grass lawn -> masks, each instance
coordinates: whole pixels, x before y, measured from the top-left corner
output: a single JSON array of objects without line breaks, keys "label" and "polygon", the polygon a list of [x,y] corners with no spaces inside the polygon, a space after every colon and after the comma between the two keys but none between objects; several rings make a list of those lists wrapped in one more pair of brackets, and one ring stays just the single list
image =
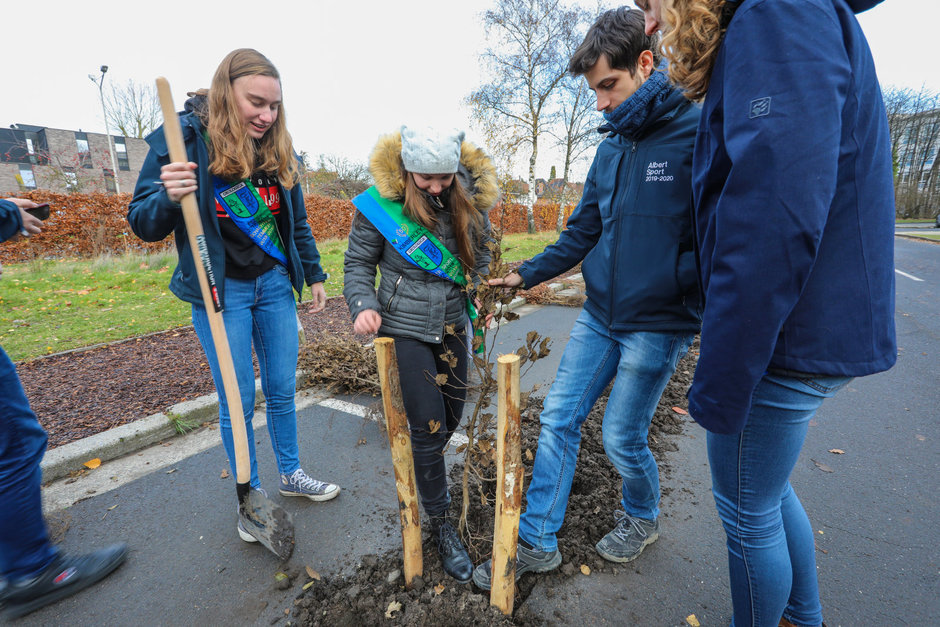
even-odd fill
[{"label": "grass lawn", "polygon": [[940,233],[936,232],[930,232],[926,233],[917,233],[915,237],[928,239],[936,241],[940,241]]},{"label": "grass lawn", "polygon": [[[137,336],[190,324],[190,306],[176,298],[168,289],[169,280],[176,263],[176,252],[154,255],[107,256],[92,260],[36,260],[28,263],[3,265],[0,283],[0,344],[15,362],[57,352]],[[556,239],[555,232],[507,235],[503,241],[503,260],[508,261],[523,260],[535,255]],[[327,296],[342,295],[343,257],[347,244],[345,239],[318,242],[323,267],[330,277],[326,284]]]}]

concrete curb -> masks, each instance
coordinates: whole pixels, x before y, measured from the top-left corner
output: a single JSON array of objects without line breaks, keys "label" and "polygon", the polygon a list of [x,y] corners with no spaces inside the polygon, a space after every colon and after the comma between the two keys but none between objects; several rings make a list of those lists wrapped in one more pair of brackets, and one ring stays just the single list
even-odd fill
[{"label": "concrete curb", "polygon": [[[195,426],[218,421],[218,395],[214,393],[192,400],[182,402],[172,406],[165,412],[157,413],[135,421],[61,446],[47,451],[41,463],[42,481],[46,483],[65,477],[84,468],[84,463],[96,458],[104,462],[112,460],[182,434],[178,432],[174,424],[182,424]],[[510,311],[526,305],[526,299],[517,296],[506,306]],[[263,399],[260,380],[256,380],[256,407]],[[550,283],[550,288],[559,293],[565,288],[565,283]],[[298,386],[306,374],[299,370],[296,374]],[[566,277],[568,281],[581,281],[581,274]]]}]

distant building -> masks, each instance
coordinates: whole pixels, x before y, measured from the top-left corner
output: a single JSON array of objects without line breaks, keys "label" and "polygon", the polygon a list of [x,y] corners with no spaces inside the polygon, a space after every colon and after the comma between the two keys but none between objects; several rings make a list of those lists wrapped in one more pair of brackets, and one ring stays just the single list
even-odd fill
[{"label": "distant building", "polygon": [[541,179],[537,179],[535,185],[536,195],[539,200],[543,200],[551,202],[560,202],[563,197],[563,189],[568,190],[564,196],[564,200],[569,203],[580,198],[583,191],[584,183],[574,183],[569,181],[565,187],[562,186],[564,182],[562,178],[554,178],[549,180]]},{"label": "distant building", "polygon": [[[41,188],[59,192],[114,192],[116,187],[106,135],[21,124],[14,124],[0,130],[0,193],[13,193]],[[111,135],[117,172],[117,182],[121,192],[132,192],[148,149],[147,143],[142,139]]]},{"label": "distant building", "polygon": [[519,179],[514,179],[509,181],[505,190],[504,191],[504,196],[511,202],[525,202],[528,196],[529,187],[527,183]]}]

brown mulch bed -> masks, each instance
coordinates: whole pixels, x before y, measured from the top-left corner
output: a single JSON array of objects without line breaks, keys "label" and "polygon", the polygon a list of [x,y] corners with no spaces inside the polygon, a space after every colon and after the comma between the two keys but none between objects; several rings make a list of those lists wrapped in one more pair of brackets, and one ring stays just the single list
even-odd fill
[{"label": "brown mulch bed", "polygon": [[[191,326],[97,347],[53,355],[17,364],[17,369],[32,408],[48,433],[50,449],[162,411],[177,403],[213,393],[215,389],[202,347]],[[309,305],[301,304],[300,315],[308,340],[323,332],[345,333],[352,331],[348,310],[343,298],[330,298],[323,313],[309,314]]]}]

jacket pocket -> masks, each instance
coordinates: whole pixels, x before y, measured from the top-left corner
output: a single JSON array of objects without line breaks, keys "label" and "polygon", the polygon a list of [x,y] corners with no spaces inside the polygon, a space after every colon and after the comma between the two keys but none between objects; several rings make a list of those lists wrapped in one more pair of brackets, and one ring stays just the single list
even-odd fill
[{"label": "jacket pocket", "polygon": [[386,304],[385,309],[387,311],[391,311],[393,307],[391,307],[397,293],[399,287],[404,277],[403,275],[399,275],[392,287],[391,292]]}]

